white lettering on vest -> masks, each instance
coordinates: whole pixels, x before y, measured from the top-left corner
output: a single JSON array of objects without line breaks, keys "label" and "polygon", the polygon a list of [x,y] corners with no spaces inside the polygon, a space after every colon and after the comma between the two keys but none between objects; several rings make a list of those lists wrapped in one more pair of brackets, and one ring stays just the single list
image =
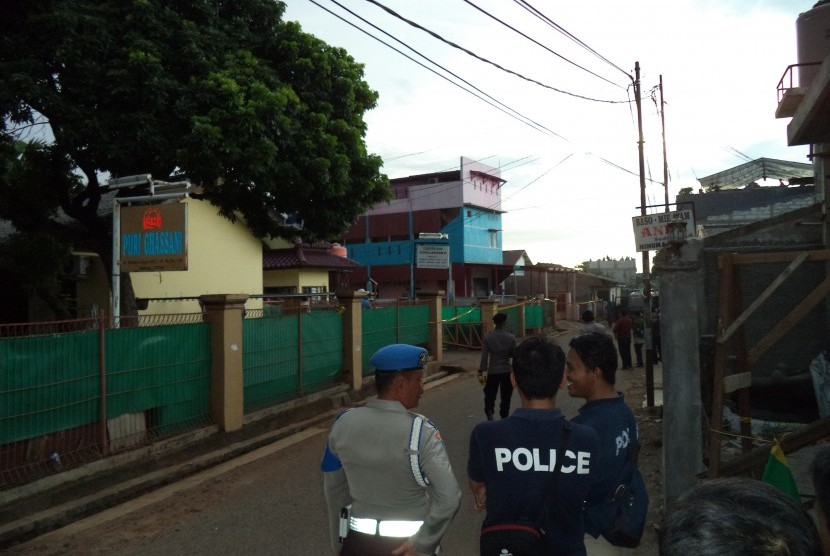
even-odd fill
[{"label": "white lettering on vest", "polygon": [[[502,473],[509,464],[518,471],[551,472],[555,469],[557,455],[556,450],[551,449],[547,455],[547,460],[543,460],[542,454],[538,448],[531,450],[527,448],[518,448],[512,451],[507,448],[495,448],[494,453],[497,471]],[[568,474],[574,473],[581,475],[590,473],[590,452],[579,451],[575,452],[568,450],[565,454],[560,472]]]},{"label": "white lettering on vest", "polygon": [[620,435],[616,437],[615,441],[616,447],[616,454],[614,455],[619,455],[621,449],[627,448],[630,443],[630,436],[628,428],[624,429],[626,430],[621,431]]}]

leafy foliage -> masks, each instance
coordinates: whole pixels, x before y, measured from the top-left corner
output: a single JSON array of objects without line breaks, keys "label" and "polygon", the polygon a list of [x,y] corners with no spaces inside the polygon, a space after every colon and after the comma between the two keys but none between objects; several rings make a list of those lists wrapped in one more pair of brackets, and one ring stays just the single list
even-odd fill
[{"label": "leafy foliage", "polygon": [[[374,107],[378,96],[363,80],[363,68],[342,49],[331,47],[301,29],[297,23],[282,21],[284,4],[270,0],[5,0],[0,7],[5,32],[0,37],[0,92],[2,180],[0,184],[0,217],[11,220],[20,231],[37,228],[61,238],[58,206],[86,232],[85,244],[107,257],[108,229],[98,212],[104,192],[98,177],[151,173],[155,179],[189,179],[203,188],[203,196],[231,221],[241,216],[258,236],[292,237],[297,230],[283,225],[278,214],[297,214],[304,223],[303,235],[307,240],[328,239],[342,232],[369,207],[389,197],[388,179],[380,173],[381,159],[366,152],[364,113]],[[32,144],[20,149],[19,140]]]}]

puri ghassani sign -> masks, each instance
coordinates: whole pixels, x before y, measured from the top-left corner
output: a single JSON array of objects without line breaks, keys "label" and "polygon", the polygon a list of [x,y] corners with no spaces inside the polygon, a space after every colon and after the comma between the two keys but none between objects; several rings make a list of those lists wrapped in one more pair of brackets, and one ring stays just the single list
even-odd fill
[{"label": "puri ghassani sign", "polygon": [[122,272],[173,270],[187,270],[187,205],[183,203],[172,203],[162,205],[121,207],[121,225],[120,268]]}]

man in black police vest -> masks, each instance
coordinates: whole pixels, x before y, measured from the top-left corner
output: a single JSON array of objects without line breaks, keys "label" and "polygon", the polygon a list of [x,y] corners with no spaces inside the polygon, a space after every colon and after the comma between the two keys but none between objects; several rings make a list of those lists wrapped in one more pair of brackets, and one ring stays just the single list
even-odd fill
[{"label": "man in black police vest", "polygon": [[565,356],[560,347],[543,337],[530,337],[518,344],[513,353],[511,381],[519,393],[521,405],[510,417],[497,421],[486,421],[477,425],[471,435],[468,465],[469,483],[475,499],[475,510],[487,512],[482,527],[527,520],[534,521],[541,513],[545,490],[550,482],[557,459],[561,459],[560,479],[557,484],[557,491],[548,504],[546,518],[541,525],[544,530],[545,553],[567,556],[583,556],[585,552],[583,541],[582,505],[591,484],[599,442],[596,433],[589,427],[573,424],[567,450],[563,450],[563,436],[566,420],[561,410],[555,407],[555,396],[564,385]]}]

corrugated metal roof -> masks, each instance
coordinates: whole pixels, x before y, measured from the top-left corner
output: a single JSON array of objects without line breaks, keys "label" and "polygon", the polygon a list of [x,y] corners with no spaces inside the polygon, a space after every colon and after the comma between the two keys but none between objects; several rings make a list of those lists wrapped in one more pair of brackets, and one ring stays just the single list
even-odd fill
[{"label": "corrugated metal roof", "polygon": [[784,179],[809,177],[813,176],[813,168],[811,164],[766,158],[760,158],[708,176],[697,179],[704,188],[733,189],[743,187],[756,180],[769,179]]}]

